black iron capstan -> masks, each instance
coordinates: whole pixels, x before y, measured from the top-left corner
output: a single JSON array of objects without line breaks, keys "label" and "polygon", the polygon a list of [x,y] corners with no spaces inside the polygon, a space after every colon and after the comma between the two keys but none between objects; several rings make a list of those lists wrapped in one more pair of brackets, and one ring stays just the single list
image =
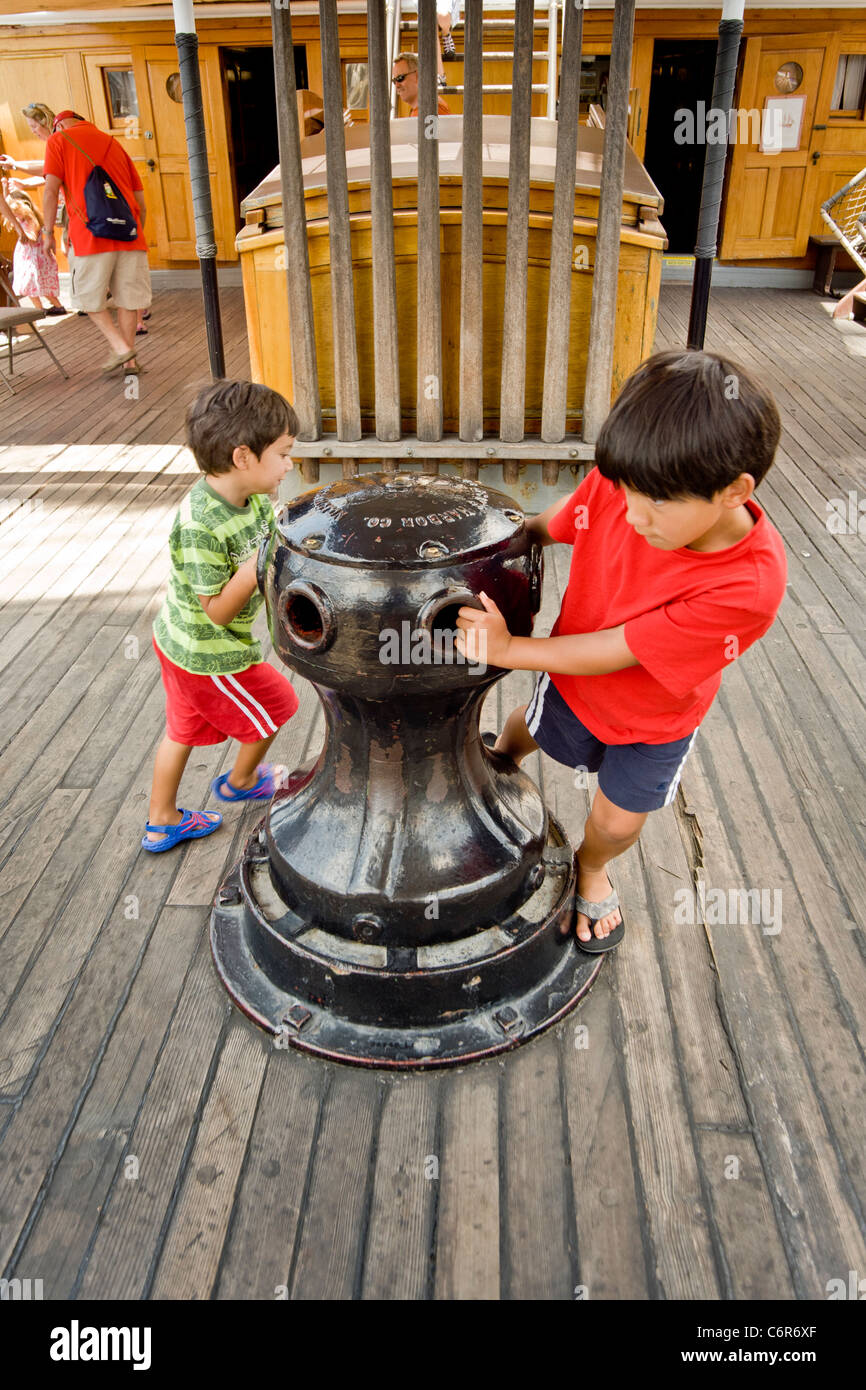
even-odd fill
[{"label": "black iron capstan", "polygon": [[316,760],[292,773],[217,896],[210,935],[218,971],[235,1002],[260,1025],[313,1053],[372,1065],[427,1066],[460,1061],[509,1047],[559,1018],[587,988],[599,966],[576,950],[572,936],[574,880],[571,849],[532,781],[510,760],[492,752],[478,734],[484,694],[506,672],[465,658],[454,644],[457,611],[484,590],[505,613],[511,632],[528,636],[541,599],[542,557],[512,499],[474,482],[413,474],[357,476],[304,495],[285,508],[258,562],[274,648],[289,667],[312,682],[323,705],[327,735]]}]

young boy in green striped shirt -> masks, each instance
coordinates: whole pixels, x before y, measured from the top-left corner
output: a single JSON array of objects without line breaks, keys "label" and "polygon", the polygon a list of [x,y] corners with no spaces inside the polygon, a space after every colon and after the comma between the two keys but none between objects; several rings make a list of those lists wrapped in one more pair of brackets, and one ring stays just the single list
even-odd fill
[{"label": "young boy in green striped shirt", "polygon": [[257,550],[274,525],[274,511],[268,496],[292,467],[290,453],[298,428],[297,416],[285,398],[264,385],[221,380],[201,390],[187,415],[187,442],[203,474],[178,509],[169,539],[171,567],[167,594],[152,631],[166,694],[166,734],[156,755],[148,821],[142,847],[160,853],[185,840],[211,834],[222,822],[220,814],[177,809],[177,791],[192,748],[238,738],[240,746],[231,771],[213,780],[213,791],[221,801],[269,800],[287,769],[261,761],[279,729],[295,712],[299,702],[290,681],[262,659],[260,644],[252,635],[252,624],[263,603],[256,579]]}]

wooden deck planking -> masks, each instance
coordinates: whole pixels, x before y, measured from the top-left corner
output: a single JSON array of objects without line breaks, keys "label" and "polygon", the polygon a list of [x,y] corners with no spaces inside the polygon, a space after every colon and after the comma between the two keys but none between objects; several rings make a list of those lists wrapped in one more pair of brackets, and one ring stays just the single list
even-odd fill
[{"label": "wooden deck planking", "polygon": [[440,1168],[439,1122],[442,1079],[411,1075],[387,1086],[378,1128],[374,1177],[361,1282],[360,1297],[366,1300],[416,1300],[428,1298],[432,1273],[430,1255],[437,1206]]},{"label": "wooden deck planking", "polygon": [[[553,1031],[504,1058],[448,1072],[398,1077],[340,1067],[274,1048],[230,1007],[210,964],[204,932],[213,888],[262,808],[229,811],[221,833],[176,855],[145,859],[137,851],[162,698],[146,635],[165,572],[160,540],[190,479],[179,426],[194,375],[207,372],[193,299],[159,295],[152,343],[170,341],[163,363],[141,377],[142,399],[120,405],[113,385],[90,379],[67,412],[63,443],[98,439],[101,455],[57,452],[63,379],[42,381],[41,411],[21,393],[7,407],[15,448],[0,452],[3,501],[44,497],[43,513],[0,514],[0,553],[41,556],[11,571],[12,709],[18,680],[34,708],[3,753],[31,761],[30,800],[10,775],[0,819],[0,889],[17,913],[0,940],[0,977],[8,988],[0,1021],[0,1270],[45,1279],[51,1297],[530,1298],[823,1297],[826,1280],[864,1263],[862,837],[855,766],[862,768],[862,538],[833,536],[826,528],[826,501],[854,485],[862,456],[858,363],[817,299],[805,293],[715,291],[706,342],[771,380],[785,420],[782,456],[759,494],[788,541],[792,585],[777,627],[731,671],[685,771],[680,802],[651,818],[640,844],[614,867],[630,927],[625,948],[605,964],[588,1000]],[[711,885],[782,888],[783,930],[674,924],[674,893],[701,876]],[[574,839],[586,804],[571,771],[535,754],[525,765]],[[274,744],[274,755],[293,766],[316,752],[323,730],[314,691],[301,682],[301,709]],[[482,711],[482,728],[494,728],[531,694],[533,677],[518,672],[498,684]],[[209,780],[231,755],[228,748],[201,751],[184,780],[185,804],[204,804]],[[688,291],[664,287],[658,344],[683,342]],[[558,611],[569,555],[549,551],[540,632]],[[101,528],[135,520],[113,549],[99,549]],[[140,659],[124,672],[121,635],[139,636]],[[51,618],[61,604],[70,645],[53,641]],[[65,553],[70,566],[58,589],[50,567]],[[164,443],[157,469],[135,450]],[[240,308],[237,294],[225,314],[227,343]],[[827,359],[805,372],[807,345]],[[138,1157],[140,1177],[125,1176],[127,1157]],[[113,468],[111,486],[87,458]],[[96,545],[75,548],[84,526]],[[123,917],[131,895],[140,917]]]},{"label": "wooden deck planking", "polygon": [[195,957],[207,955],[198,911],[165,907],[160,913],[122,1011],[108,1040],[103,1061],[90,1086],[53,1175],[51,1184],[31,1226],[27,1246],[27,1260],[47,1270],[45,1293],[48,1298],[70,1298],[101,1221],[107,1198],[115,1179],[122,1184],[145,1181],[143,1204],[148,1202],[150,1171],[124,1161],[138,1158],[137,1148],[128,1143],[145,1093],[150,1084],[163,1041],[163,1028],[154,1026],[154,1021],[171,1018]]},{"label": "wooden deck planking", "polygon": [[500,1297],[500,1180],[499,1173],[501,1064],[488,1062],[447,1074],[442,1080],[441,1103],[441,1158],[438,1181],[438,1204],[436,1238],[433,1253],[435,1264],[433,1296],[438,1299],[458,1300],[494,1300]]},{"label": "wooden deck planking", "polygon": [[[283,1066],[279,1053],[270,1057],[223,1252],[215,1293],[220,1299],[270,1299],[287,1297],[292,1254],[295,1247],[318,1128],[324,1091],[330,1082],[331,1069],[306,1058],[297,1058],[301,1065]],[[291,1135],[291,1148],[287,1148],[286,1135]]]},{"label": "wooden deck planking", "polygon": [[[75,316],[50,323],[46,335],[69,373],[69,380],[64,380],[43,353],[28,355],[15,372],[16,396],[5,403],[3,443],[29,445],[37,435],[46,443],[90,443],[117,442],[166,443],[180,440],[183,410],[197,388],[210,380],[200,290],[174,290],[156,294],[148,336],[137,340],[143,372],[138,379],[139,399],[127,399],[127,379],[118,371],[105,378],[99,369],[108,352],[100,333],[88,322]],[[247,341],[243,325],[242,290],[236,288],[221,290],[227,375],[245,376],[249,369]],[[43,357],[48,370],[40,366]]]}]

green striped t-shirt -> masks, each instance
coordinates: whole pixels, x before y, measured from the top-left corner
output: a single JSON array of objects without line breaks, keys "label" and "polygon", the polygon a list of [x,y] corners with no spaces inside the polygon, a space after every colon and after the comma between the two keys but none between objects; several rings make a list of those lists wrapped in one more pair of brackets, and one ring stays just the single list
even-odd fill
[{"label": "green striped t-shirt", "polygon": [[183,501],[174,520],[169,541],[171,567],[167,595],[153,626],[155,642],[167,658],[186,671],[201,675],[239,673],[262,660],[261,645],[252,635],[251,626],[264,601],[262,595],[256,591],[238,615],[225,628],[217,625],[207,616],[197,596],[218,595],[241,565],[270,533],[274,520],[273,508],[267,494],[252,494],[243,508],[229,503],[201,477]]}]

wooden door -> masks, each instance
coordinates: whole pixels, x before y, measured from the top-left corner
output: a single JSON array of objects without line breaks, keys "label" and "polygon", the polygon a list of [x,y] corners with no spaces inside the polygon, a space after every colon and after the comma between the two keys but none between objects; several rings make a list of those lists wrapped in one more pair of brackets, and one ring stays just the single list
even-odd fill
[{"label": "wooden door", "polygon": [[[145,236],[150,249],[157,249],[158,242],[156,221],[153,214],[152,202],[148,197],[147,167],[148,143],[144,138],[140,100],[142,76],[140,65],[136,63],[133,50],[106,53],[101,50],[97,53],[85,54],[83,58],[90,99],[91,119],[98,128],[112,134],[122,146],[133,162],[144,187],[147,210],[145,225]],[[125,72],[130,73],[134,79],[134,94],[137,101],[128,107],[118,106],[111,98],[111,77]]]},{"label": "wooden door", "polygon": [[828,50],[823,88],[818,108],[823,112],[829,109],[829,120],[816,120],[813,130],[811,157],[815,164],[815,194],[812,206],[812,216],[808,231],[810,235],[827,235],[830,230],[821,217],[820,205],[848,183],[866,164],[866,104],[861,91],[861,104],[858,110],[834,110],[833,97],[840,61],[852,54],[861,56],[866,50],[864,39],[839,30]]},{"label": "wooden door", "polygon": [[[806,252],[818,194],[817,158],[829,112],[827,57],[834,45],[831,33],[754,37],[747,40],[742,77],[736,103],[739,116],[731,162],[723,238],[719,254],[722,259],[765,259],[802,257]],[[784,118],[800,122],[797,148],[761,153],[759,133],[768,99],[802,98],[802,113],[797,112],[794,101],[788,101]],[[776,76],[784,67],[787,74],[801,72],[799,83],[789,91],[777,84]],[[748,118],[748,112],[760,112],[760,118]]]},{"label": "wooden door", "polygon": [[[144,51],[150,126],[143,132],[147,148],[146,169],[150,203],[157,208],[156,225],[159,256],[166,261],[196,260],[195,229],[183,109],[180,94],[177,53],[174,49],[149,47]],[[228,160],[224,109],[221,101],[217,50],[215,46],[200,49],[200,61],[217,256],[221,260],[236,260],[234,245],[236,228]]]}]

